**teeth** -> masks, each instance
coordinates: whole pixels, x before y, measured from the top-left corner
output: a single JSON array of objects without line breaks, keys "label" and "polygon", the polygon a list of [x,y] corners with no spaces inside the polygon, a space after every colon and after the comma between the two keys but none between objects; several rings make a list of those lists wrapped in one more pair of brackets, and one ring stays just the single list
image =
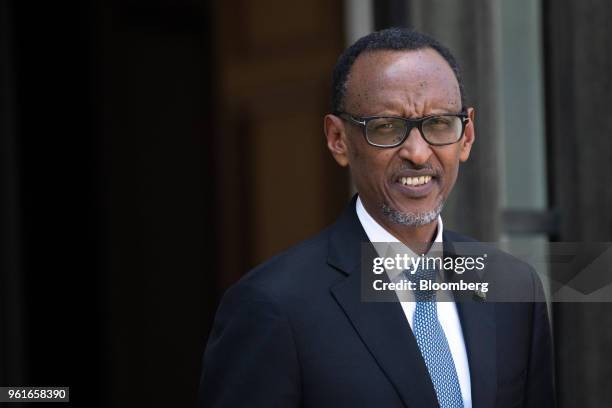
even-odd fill
[{"label": "teeth", "polygon": [[400,182],[404,185],[408,185],[415,186],[422,185],[427,183],[431,180],[431,176],[421,176],[419,177],[402,177],[400,178]]}]

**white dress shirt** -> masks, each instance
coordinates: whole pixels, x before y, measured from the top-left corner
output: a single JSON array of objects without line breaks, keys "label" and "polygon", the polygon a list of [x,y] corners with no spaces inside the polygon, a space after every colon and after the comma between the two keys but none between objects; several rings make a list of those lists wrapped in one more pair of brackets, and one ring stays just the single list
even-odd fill
[{"label": "white dress shirt", "polygon": [[[472,408],[471,391],[471,385],[468,361],[460,322],[455,302],[445,301],[441,301],[437,303],[437,312],[439,321],[447,339],[456,370],[461,391],[464,407],[467,408]],[[385,242],[396,243],[400,241],[374,220],[364,207],[359,196],[356,203],[356,210],[359,220],[371,242]],[[400,303],[410,327],[413,327],[414,312],[417,304],[413,301],[401,301]],[[438,215],[438,223],[436,237],[434,242],[443,243],[443,226],[441,217]]]}]

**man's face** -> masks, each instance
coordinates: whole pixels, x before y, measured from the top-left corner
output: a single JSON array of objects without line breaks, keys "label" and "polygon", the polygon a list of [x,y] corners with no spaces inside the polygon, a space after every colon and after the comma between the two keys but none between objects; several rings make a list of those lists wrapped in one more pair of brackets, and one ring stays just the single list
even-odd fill
[{"label": "man's face", "polygon": [[[473,109],[468,109],[470,120],[467,124],[463,138],[457,143],[444,146],[431,146],[422,137],[417,128],[413,128],[402,145],[392,148],[381,148],[368,145],[363,135],[364,129],[348,121],[344,121],[333,115],[328,115],[325,122],[328,146],[339,164],[349,166],[355,184],[366,209],[378,221],[386,224],[402,222],[416,226],[433,221],[453,187],[457,178],[459,162],[467,160],[474,139],[473,122]],[[438,114],[459,113],[462,108],[458,83],[452,70],[442,56],[431,48],[413,51],[376,51],[363,53],[356,60],[349,75],[343,110],[352,115],[358,117],[377,116],[399,116],[409,118],[418,118]],[[406,177],[412,177],[411,181],[417,180],[417,185],[406,185]]]}]

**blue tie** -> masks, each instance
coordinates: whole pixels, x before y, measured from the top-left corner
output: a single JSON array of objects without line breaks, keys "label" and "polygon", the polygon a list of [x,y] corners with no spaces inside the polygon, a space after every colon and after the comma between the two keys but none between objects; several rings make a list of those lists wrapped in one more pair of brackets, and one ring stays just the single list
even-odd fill
[{"label": "blue tie", "polygon": [[438,319],[437,312],[436,293],[432,290],[419,290],[419,280],[428,280],[435,283],[436,270],[418,269],[415,275],[409,276],[410,280],[416,281],[417,289],[415,293],[416,305],[413,322],[413,332],[434,386],[438,401],[441,408],[463,408],[463,403],[457,373],[446,337]]}]

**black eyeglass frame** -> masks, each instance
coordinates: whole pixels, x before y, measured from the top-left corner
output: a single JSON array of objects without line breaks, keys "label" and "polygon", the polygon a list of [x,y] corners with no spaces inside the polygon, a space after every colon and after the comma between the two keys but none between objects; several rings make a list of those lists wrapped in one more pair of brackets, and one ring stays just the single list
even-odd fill
[{"label": "black eyeglass frame", "polygon": [[[333,115],[350,120],[351,123],[361,126],[363,130],[363,135],[367,143],[372,146],[382,148],[393,148],[399,146],[405,142],[409,135],[412,128],[417,127],[421,136],[429,145],[436,146],[444,146],[457,143],[463,138],[467,122],[469,122],[469,115],[464,111],[454,114],[445,114],[431,115],[416,119],[407,118],[396,116],[372,116],[362,117],[354,116],[346,112],[338,111]],[[446,116],[458,117],[461,119],[462,127],[461,133],[459,137],[456,141],[447,143],[432,143],[426,138],[422,129],[423,122],[429,119],[437,117],[448,117]],[[367,125],[370,121],[377,119],[398,119],[403,121],[407,124],[405,133],[402,138],[398,143],[391,145],[381,145],[371,142],[367,136]]]}]

